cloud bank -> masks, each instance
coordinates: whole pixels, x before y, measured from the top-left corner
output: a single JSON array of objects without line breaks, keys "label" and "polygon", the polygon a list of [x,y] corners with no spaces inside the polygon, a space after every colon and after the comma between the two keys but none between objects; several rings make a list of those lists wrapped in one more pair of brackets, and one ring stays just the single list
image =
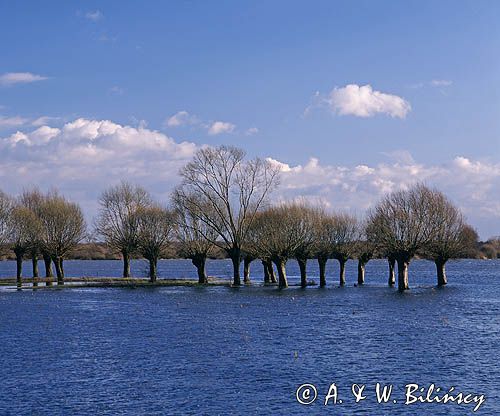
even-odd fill
[{"label": "cloud bank", "polygon": [[[81,203],[89,218],[95,214],[99,194],[108,187],[124,179],[143,185],[162,201],[166,203],[170,191],[179,183],[178,171],[192,156],[198,147],[194,143],[186,142],[180,143],[160,132],[142,127],[132,127],[118,124],[108,120],[77,119],[58,128],[43,125],[29,132],[19,132],[0,138],[0,174],[3,190],[12,194],[19,193],[23,187],[37,185],[46,190],[55,187],[72,199]],[[388,162],[374,165],[345,166],[321,163],[319,159],[312,157],[304,164],[292,165],[272,158],[268,159],[280,167],[282,174],[281,187],[272,195],[275,200],[299,198],[314,202],[320,202],[333,209],[345,210],[361,215],[385,194],[394,190],[407,187],[416,182],[422,181],[443,191],[463,209],[470,222],[477,227],[483,238],[500,233],[500,163],[472,160],[461,155],[441,165],[429,165],[416,162],[405,150],[398,150],[387,154]]]}]

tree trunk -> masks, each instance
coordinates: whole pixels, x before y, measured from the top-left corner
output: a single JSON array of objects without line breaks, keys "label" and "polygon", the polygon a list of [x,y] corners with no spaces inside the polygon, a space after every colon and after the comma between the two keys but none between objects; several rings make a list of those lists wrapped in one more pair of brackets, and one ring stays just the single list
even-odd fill
[{"label": "tree trunk", "polygon": [[38,257],[37,253],[32,253],[32,266],[33,274],[32,272],[33,278],[33,287],[37,287],[38,285],[39,270],[38,265]]},{"label": "tree trunk", "polygon": [[307,263],[307,259],[303,258],[299,259],[297,259],[297,261],[299,266],[301,278],[301,287],[304,288],[307,286],[307,273],[306,269]]},{"label": "tree trunk", "polygon": [[320,276],[320,288],[325,287],[326,285],[326,267],[327,259],[323,257],[318,257],[319,270]]},{"label": "tree trunk", "polygon": [[443,286],[447,284],[447,280],[445,268],[446,261],[440,259],[435,261],[437,272],[438,287],[439,286]]},{"label": "tree trunk", "polygon": [[52,270],[52,261],[49,255],[43,255],[45,270],[46,282],[46,286],[52,286],[53,273]]},{"label": "tree trunk", "polygon": [[244,283],[246,284],[250,284],[250,265],[253,260],[253,259],[247,256],[245,256],[244,261]]},{"label": "tree trunk", "polygon": [[53,259],[54,264],[55,264],[57,279],[57,285],[64,285],[64,277],[63,260],[61,257],[57,257]]},{"label": "tree trunk", "polygon": [[130,271],[130,255],[128,251],[127,250],[123,250],[122,252],[123,262],[123,276],[124,278],[128,278],[131,276]]},{"label": "tree trunk", "polygon": [[231,259],[233,266],[233,285],[236,286],[240,286],[241,284],[240,272],[241,256],[241,251],[238,249],[233,249],[231,253]]},{"label": "tree trunk", "polygon": [[157,260],[156,258],[152,258],[150,259],[149,260],[149,273],[150,281],[151,283],[155,283],[157,279]]},{"label": "tree trunk", "polygon": [[398,290],[401,292],[409,289],[408,275],[408,271],[409,261],[405,259],[399,259],[397,260],[398,266]]},{"label": "tree trunk", "polygon": [[268,267],[266,260],[261,260],[262,266],[263,266],[264,278],[264,284],[269,284],[270,282],[270,275]]},{"label": "tree trunk", "polygon": [[346,282],[345,279],[345,266],[346,262],[344,259],[340,259],[339,262],[340,267],[339,278],[339,284],[340,286],[344,286]]},{"label": "tree trunk", "polygon": [[358,260],[358,285],[363,285],[365,282],[365,267],[366,263],[359,259]]},{"label": "tree trunk", "polygon": [[277,283],[277,281],[274,270],[273,265],[271,260],[266,260],[268,271],[270,277],[271,283]]},{"label": "tree trunk", "polygon": [[286,274],[286,270],[285,265],[286,267],[286,263],[284,260],[278,259],[280,260],[275,260],[276,268],[277,266],[278,276],[278,285],[279,289],[287,288],[288,284]]},{"label": "tree trunk", "polygon": [[395,284],[395,265],[396,261],[395,258],[391,257],[388,258],[389,268],[389,272],[388,285],[390,286],[394,286]]},{"label": "tree trunk", "polygon": [[201,284],[206,284],[208,283],[208,279],[206,273],[205,267],[206,263],[206,257],[202,256],[197,256],[199,257],[194,257],[192,260],[193,265],[197,268],[198,279],[198,283]]},{"label": "tree trunk", "polygon": [[22,276],[23,258],[23,254],[20,252],[15,251],[16,259],[16,277],[17,287],[19,290],[22,286]]}]

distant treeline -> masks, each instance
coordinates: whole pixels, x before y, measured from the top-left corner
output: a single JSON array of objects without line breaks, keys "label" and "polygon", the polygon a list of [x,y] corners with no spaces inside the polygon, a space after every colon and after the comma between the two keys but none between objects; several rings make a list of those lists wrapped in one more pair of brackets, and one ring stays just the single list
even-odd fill
[{"label": "distant treeline", "polygon": [[[152,283],[157,280],[157,263],[160,258],[176,257],[190,259],[197,270],[199,284],[208,283],[205,267],[207,258],[228,258],[232,261],[234,286],[250,282],[249,265],[257,259],[261,262],[265,284],[276,284],[280,289],[288,287],[285,264],[291,259],[297,260],[300,270],[302,287],[308,287],[307,260],[318,261],[320,287],[326,287],[326,266],[329,259],[337,260],[340,266],[339,285],[345,285],[345,264],[350,259],[356,259],[358,264],[358,285],[365,284],[365,265],[373,258],[387,258],[389,268],[388,285],[397,284],[400,291],[409,289],[408,270],[412,258],[424,258],[435,263],[438,286],[447,284],[445,265],[449,259],[468,257],[498,257],[499,249],[498,239],[479,244],[476,231],[468,224],[460,211],[442,192],[420,184],[388,194],[362,218],[309,203],[306,199],[269,204],[269,199],[279,184],[280,167],[259,158],[246,161],[244,151],[234,147],[201,148],[180,172],[182,181],[165,202],[157,202],[143,187],[123,182],[104,191],[99,198],[99,211],[90,228],[86,223],[80,206],[54,191],[45,194],[37,189],[26,190],[15,198],[0,192],[0,248],[6,248],[6,255],[15,257],[17,265],[17,285],[21,288],[23,259],[32,259],[34,287],[39,283],[38,258],[43,259],[47,286],[52,283],[54,265],[59,286],[64,284],[64,260],[69,258],[90,259],[122,258],[123,262],[123,277],[130,277],[130,259],[143,258],[149,261],[149,276]],[[242,261],[244,273],[241,280],[240,269]]]},{"label": "distant treeline", "polygon": [[[92,242],[90,243],[80,243],[68,253],[66,259],[71,260],[123,260],[119,251],[114,250],[102,242]],[[470,249],[470,251],[459,258],[476,259],[500,259],[500,237],[493,237],[485,241],[481,241],[477,242],[476,247]],[[173,241],[172,246],[166,252],[162,253],[161,259],[183,259],[181,247]],[[0,256],[0,261],[15,260],[16,255],[5,247]],[[227,254],[221,249],[216,249],[210,255],[209,259],[228,259]],[[141,259],[141,255],[132,255],[132,259]]]}]

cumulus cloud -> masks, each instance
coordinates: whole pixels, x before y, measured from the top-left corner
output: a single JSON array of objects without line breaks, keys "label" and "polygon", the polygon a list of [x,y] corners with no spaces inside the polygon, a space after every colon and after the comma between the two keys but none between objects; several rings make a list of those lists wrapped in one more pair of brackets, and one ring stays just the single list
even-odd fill
[{"label": "cumulus cloud", "polygon": [[311,201],[318,201],[328,207],[347,211],[360,215],[375,204],[386,193],[399,189],[404,189],[420,181],[444,191],[451,199],[461,207],[471,224],[477,227],[482,237],[485,238],[500,233],[500,164],[477,161],[461,156],[441,165],[426,165],[415,162],[410,155],[401,151],[393,153],[404,156],[402,160],[374,165],[340,166],[323,164],[316,158],[310,158],[306,164],[293,166],[277,160],[267,159],[281,169],[281,186],[275,195],[282,199],[305,199]]},{"label": "cumulus cloud", "polygon": [[[167,202],[170,190],[179,183],[178,170],[189,161],[198,147],[189,141],[180,143],[160,132],[148,129],[142,125],[135,127],[118,124],[108,120],[78,119],[58,127],[43,125],[29,132],[18,132],[0,137],[0,174],[3,190],[12,194],[18,193],[24,187],[39,185],[45,190],[55,187],[72,199],[82,204],[88,218],[95,214],[98,196],[103,189],[124,179],[143,185],[162,201]],[[281,185],[273,195],[276,200],[289,199],[299,199],[322,203],[328,207],[349,211],[361,215],[385,194],[421,181],[442,190],[463,209],[471,224],[477,227],[483,239],[500,232],[500,163],[470,159],[464,156],[459,156],[442,164],[430,165],[417,162],[407,151],[399,150],[388,153],[388,162],[378,164],[340,165],[322,163],[318,158],[312,157],[303,164],[290,164],[276,158],[267,159],[281,169]]]},{"label": "cumulus cloud", "polygon": [[7,73],[0,75],[0,86],[11,86],[16,84],[29,83],[40,81],[48,79],[47,77],[35,74],[28,72],[10,72],[12,73]]},{"label": "cumulus cloud", "polygon": [[405,118],[408,113],[411,109],[410,103],[404,99],[396,95],[389,94],[374,90],[370,85],[360,86],[356,84],[350,84],[340,88],[335,87],[325,98],[318,93],[315,95],[319,101],[319,105],[326,106],[334,113],[340,115],[351,115],[359,117],[371,117],[380,114],[385,114],[395,118]]},{"label": "cumulus cloud", "polygon": [[256,127],[252,127],[250,128],[245,131],[245,135],[248,136],[250,136],[258,133],[259,131],[260,130]]},{"label": "cumulus cloud", "polygon": [[89,216],[94,214],[99,193],[105,188],[123,179],[142,184],[147,187],[162,199],[166,199],[168,193],[178,182],[178,171],[192,156],[197,148],[195,144],[187,142],[178,143],[171,138],[160,132],[140,127],[135,128],[105,120],[78,119],[57,128],[44,125],[30,132],[18,132],[0,139],[0,174],[4,191],[15,194],[25,187],[37,185],[45,189],[57,187],[65,194],[81,203]]},{"label": "cumulus cloud", "polygon": [[178,127],[186,125],[190,125],[199,124],[200,120],[195,116],[184,110],[182,110],[173,115],[166,120],[164,124],[169,127]]},{"label": "cumulus cloud", "polygon": [[7,128],[18,127],[23,125],[28,122],[28,119],[23,117],[18,116],[14,116],[10,117],[0,115],[0,128]]},{"label": "cumulus cloud", "polygon": [[208,130],[208,134],[211,135],[216,135],[225,133],[229,133],[233,132],[236,126],[232,123],[219,121],[215,121],[209,126]]}]

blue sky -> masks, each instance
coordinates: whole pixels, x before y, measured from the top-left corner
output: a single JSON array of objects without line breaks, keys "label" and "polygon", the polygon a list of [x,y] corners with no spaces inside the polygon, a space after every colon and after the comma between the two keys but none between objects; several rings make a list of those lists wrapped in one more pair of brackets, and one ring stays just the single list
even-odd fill
[{"label": "blue sky", "polygon": [[[464,173],[464,183],[487,177],[488,186],[475,196],[458,188],[450,194],[476,222],[484,235],[494,223],[500,235],[500,218],[490,219],[500,202],[491,195],[497,188],[500,153],[500,54],[500,3],[493,1],[281,1],[237,2],[233,1],[126,2],[0,2],[0,138],[12,148],[13,135],[18,131],[28,135],[41,126],[59,129],[76,120],[103,121],[159,132],[177,144],[184,141],[194,145],[227,143],[243,147],[251,155],[268,157],[287,165],[298,176],[284,183],[289,196],[331,193],[332,206],[362,211],[366,206],[354,207],[357,199],[347,204],[335,204],[341,195],[331,187],[353,186],[359,195],[360,185],[342,182],[356,176],[356,166],[365,166],[376,170],[370,181],[388,180],[392,183],[363,191],[372,196],[370,202],[389,188],[398,186],[403,164],[412,180],[425,180],[440,187],[451,185],[439,179],[444,168],[450,179]],[[311,158],[319,158],[319,165],[331,173],[328,183],[320,184],[324,170],[299,192],[290,190]],[[364,97],[335,94],[349,85],[372,86],[366,92],[371,100],[380,91],[382,104],[358,103],[370,113],[363,115],[351,105]],[[76,172],[72,179],[58,185],[90,207],[95,188],[80,182]],[[4,156],[4,166],[18,160],[17,168],[42,162],[43,157],[35,154],[30,146]],[[145,170],[150,155],[144,154],[140,177],[160,195],[164,188],[154,180],[155,173]],[[22,73],[47,79],[15,82],[5,75]],[[38,185],[38,179],[25,172],[14,186]],[[177,127],[167,120],[181,110],[189,113]],[[125,173],[102,169],[103,176],[112,182]],[[190,153],[184,149],[181,157],[171,150],[165,156],[178,161]],[[341,183],[332,171],[347,169]],[[66,143],[81,143],[81,139],[66,135]],[[480,218],[475,211],[486,204],[489,208]],[[68,162],[60,167],[62,176],[67,177]],[[389,180],[384,168],[393,169]],[[13,192],[14,184],[3,186]],[[408,108],[401,112],[401,102]],[[4,182],[11,182],[6,172]]]}]

